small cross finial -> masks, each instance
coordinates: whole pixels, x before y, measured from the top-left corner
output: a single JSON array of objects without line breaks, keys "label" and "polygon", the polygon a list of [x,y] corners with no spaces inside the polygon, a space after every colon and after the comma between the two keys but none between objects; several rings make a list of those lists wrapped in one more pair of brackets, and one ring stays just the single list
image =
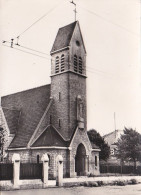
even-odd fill
[{"label": "small cross finial", "polygon": [[76,7],[76,3],[73,2],[73,0],[69,2],[72,3],[75,7],[74,11],[75,15],[75,22],[76,20],[76,16],[77,12]]}]

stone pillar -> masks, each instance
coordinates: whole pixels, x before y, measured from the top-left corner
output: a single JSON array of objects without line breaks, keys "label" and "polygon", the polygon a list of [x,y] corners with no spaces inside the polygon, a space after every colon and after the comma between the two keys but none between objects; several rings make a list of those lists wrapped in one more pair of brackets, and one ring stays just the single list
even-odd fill
[{"label": "stone pillar", "polygon": [[86,155],[85,158],[85,174],[87,177],[88,171],[88,157],[90,157]]},{"label": "stone pillar", "polygon": [[42,163],[43,161],[43,179],[44,187],[47,187],[48,185],[48,170],[49,166],[48,168],[49,159],[47,154],[43,154],[42,158],[41,159]]},{"label": "stone pillar", "polygon": [[20,155],[15,153],[14,153],[12,157],[13,169],[13,179],[14,189],[19,189],[19,184],[20,170]]},{"label": "stone pillar", "polygon": [[77,175],[77,173],[75,171],[75,155],[71,153],[73,152],[71,150],[70,155],[70,177],[76,177]]},{"label": "stone pillar", "polygon": [[63,157],[60,155],[58,155],[57,160],[57,180],[56,184],[59,186],[63,186]]},{"label": "stone pillar", "polygon": [[99,159],[99,155],[97,155],[97,173],[99,176],[100,172],[100,166]]}]

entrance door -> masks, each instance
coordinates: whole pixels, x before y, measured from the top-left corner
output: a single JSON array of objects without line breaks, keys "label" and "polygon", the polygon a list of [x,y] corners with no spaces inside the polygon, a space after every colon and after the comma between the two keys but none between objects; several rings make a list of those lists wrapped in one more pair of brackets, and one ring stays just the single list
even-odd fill
[{"label": "entrance door", "polygon": [[86,150],[83,144],[82,143],[80,144],[79,145],[77,149],[75,160],[75,172],[76,172],[78,176],[83,176],[85,175],[87,170],[86,169],[87,165],[85,164],[87,163],[86,158]]}]

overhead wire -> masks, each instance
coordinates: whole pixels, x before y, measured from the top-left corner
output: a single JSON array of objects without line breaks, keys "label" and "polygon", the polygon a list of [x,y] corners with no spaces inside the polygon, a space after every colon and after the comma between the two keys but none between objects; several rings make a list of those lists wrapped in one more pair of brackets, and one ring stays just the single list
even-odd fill
[{"label": "overhead wire", "polygon": [[[28,52],[24,50],[23,50],[13,47],[12,46],[13,49],[18,50],[22,52],[30,54],[36,56],[46,59],[50,60],[47,58],[36,54],[30,53],[32,52]],[[5,45],[4,45],[2,45],[10,48],[12,47]]]},{"label": "overhead wire", "polygon": [[[20,45],[16,43],[17,44],[13,43],[13,45],[24,48],[25,49],[27,49],[44,55],[50,56],[51,55],[44,52],[40,52],[42,51],[37,50],[24,46],[20,44]],[[4,41],[1,43],[10,43],[11,45],[11,42],[9,41]],[[12,48],[13,48],[13,47],[12,46]]]},{"label": "overhead wire", "polygon": [[36,50],[28,47],[22,46],[24,45],[19,45],[20,47],[33,51],[37,52],[41,54],[43,54],[49,56],[51,56],[49,54]]},{"label": "overhead wire", "polygon": [[[22,45],[19,45],[18,42],[19,37],[22,35],[37,23],[45,17],[55,9],[57,8],[55,7],[59,7],[57,6],[61,4],[60,3],[58,4],[46,13],[33,23],[27,28],[16,37],[17,39],[17,44],[13,44],[16,45],[25,49],[31,50],[32,51],[37,52],[41,54],[51,56],[48,54],[43,52],[30,48],[26,47]],[[92,11],[85,8],[80,5],[79,6],[79,7],[88,12],[108,22],[113,24],[114,25],[115,25],[131,33],[135,34],[137,33],[135,33],[131,31],[130,31],[122,26],[115,23],[111,21],[106,19],[102,16],[101,16],[95,12]],[[89,72],[94,73],[109,74],[111,74],[97,69],[95,69],[89,66],[86,66],[89,68],[85,69]],[[13,47],[12,48],[20,51],[26,53],[36,56],[49,60],[52,60],[50,59],[36,54],[30,53],[32,52],[28,52],[24,50],[23,50]],[[88,70],[91,69],[93,70]],[[109,75],[112,76],[114,75]],[[5,42],[7,42],[6,40]],[[6,46],[5,44],[4,46]],[[9,47],[8,45],[7,47]],[[94,71],[96,72],[93,72]]]},{"label": "overhead wire", "polygon": [[[42,52],[39,51],[31,48],[20,45],[14,44],[15,45],[16,45],[23,48],[28,49],[32,51],[34,51],[42,54],[47,55],[50,57],[50,54],[49,54]],[[89,72],[91,69],[100,73],[109,74],[113,74],[111,73],[110,73],[97,69],[96,69],[91,66],[87,66],[88,69],[90,69]],[[54,61],[56,60],[53,60],[50,58],[51,59],[47,58],[46,59]],[[11,42],[5,41],[3,42],[7,42],[9,43]],[[111,76],[112,76],[113,75],[111,75]]]},{"label": "overhead wire", "polygon": [[[111,78],[115,77],[115,75],[111,73],[106,72],[96,69],[91,66],[88,66],[84,69],[82,70],[87,70],[85,71],[93,74],[96,74],[101,76],[105,76],[109,78]],[[28,54],[33,55],[38,57],[43,58],[47,60],[49,60],[53,62],[55,62],[55,60],[54,60],[50,58],[50,59],[46,57],[38,55],[39,54],[36,54],[23,50],[13,47],[12,48],[14,49]],[[4,45],[2,45],[10,48],[12,47],[5,45]],[[34,51],[37,51],[35,50],[31,49]],[[14,45],[16,45],[15,43]],[[27,48],[26,46],[25,48]],[[116,77],[118,77],[117,75]]]},{"label": "overhead wire", "polygon": [[59,3],[47,12],[34,22],[22,32],[15,38],[17,38],[21,36],[22,35],[32,27],[41,20],[49,14],[55,9],[63,3],[64,2],[60,3]]},{"label": "overhead wire", "polygon": [[110,20],[109,20],[102,16],[93,11],[90,10],[80,5],[79,6],[80,8],[93,15],[94,15],[99,18],[109,23],[113,24],[113,25],[118,27],[126,31],[139,37],[140,35],[132,31],[131,31],[128,29],[124,27],[123,26],[116,23]]}]

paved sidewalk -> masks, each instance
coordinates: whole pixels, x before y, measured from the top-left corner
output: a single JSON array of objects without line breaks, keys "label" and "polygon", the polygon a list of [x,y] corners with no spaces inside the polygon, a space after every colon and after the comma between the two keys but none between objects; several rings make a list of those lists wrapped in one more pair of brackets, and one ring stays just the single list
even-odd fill
[{"label": "paved sidewalk", "polygon": [[141,184],[137,184],[137,185],[118,186],[111,186],[93,187],[80,187],[62,188],[57,188],[39,189],[25,190],[7,191],[3,191],[2,190],[1,195],[38,195],[140,195],[141,193]]}]

